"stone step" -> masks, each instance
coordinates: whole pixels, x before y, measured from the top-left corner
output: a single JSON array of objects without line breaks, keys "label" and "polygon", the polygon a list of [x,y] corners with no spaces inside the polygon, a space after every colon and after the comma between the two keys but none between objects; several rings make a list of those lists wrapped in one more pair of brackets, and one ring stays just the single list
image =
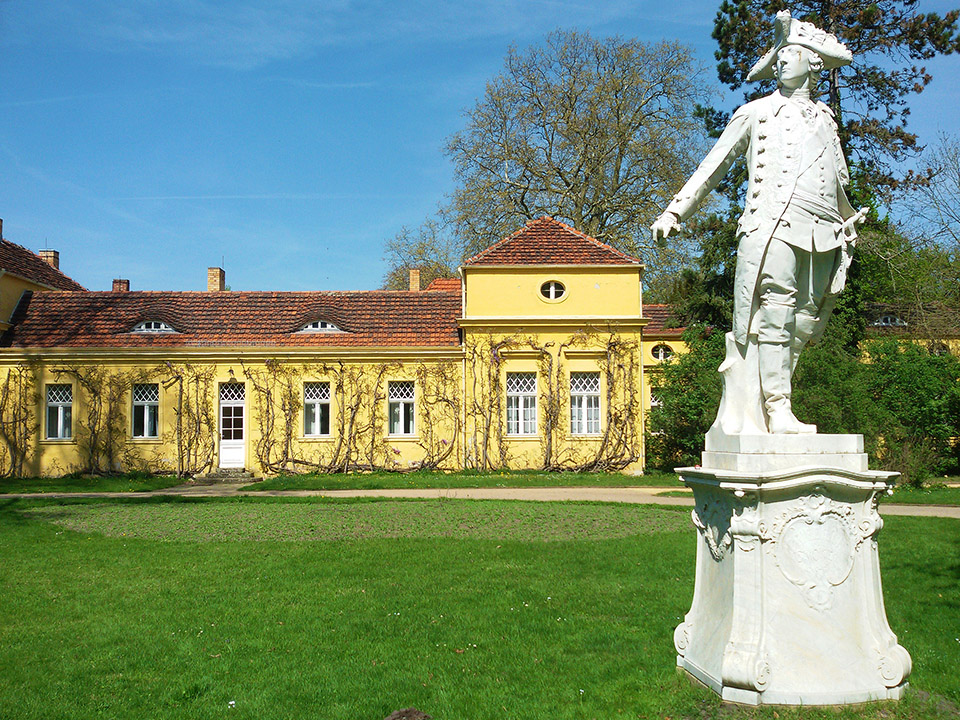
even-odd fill
[{"label": "stone step", "polygon": [[193,479],[194,484],[201,484],[205,485],[223,483],[236,483],[253,482],[260,479],[251,472],[241,468],[220,468],[209,474],[195,477]]}]

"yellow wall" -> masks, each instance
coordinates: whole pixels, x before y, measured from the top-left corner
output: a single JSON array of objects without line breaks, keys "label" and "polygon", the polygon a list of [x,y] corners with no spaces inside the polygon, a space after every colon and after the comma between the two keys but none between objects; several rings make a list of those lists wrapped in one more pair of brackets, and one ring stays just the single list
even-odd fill
[{"label": "yellow wall", "polygon": [[[640,268],[635,266],[575,267],[464,267],[464,280],[466,291],[465,317],[540,317],[544,316],[625,317],[640,317]],[[541,284],[551,280],[559,280],[566,288],[566,295],[558,301],[545,299],[540,292]]]},{"label": "yellow wall", "polygon": [[22,295],[25,290],[43,290],[44,288],[36,284],[4,272],[0,271],[0,305],[0,321],[5,328]]},{"label": "yellow wall", "polygon": [[[90,464],[89,415],[94,397],[109,398],[110,377],[117,386],[112,407],[116,427],[112,467],[101,451],[100,469],[205,472],[218,468],[218,385],[232,381],[244,383],[246,390],[245,467],[257,474],[371,467],[409,469],[422,463],[441,468],[576,468],[641,470],[643,463],[643,429],[649,401],[649,368],[657,366],[649,351],[659,340],[642,336],[639,268],[464,268],[467,310],[460,322],[464,345],[450,348],[383,348],[319,351],[235,348],[128,351],[115,349],[53,350],[32,354],[17,350],[0,350],[0,377],[28,376],[33,384],[26,402],[38,427],[31,436],[25,474],[56,475],[85,469]],[[506,375],[514,371],[537,373],[537,436],[509,436],[506,425]],[[570,376],[571,372],[597,372],[600,380],[600,433],[574,436],[570,416]],[[158,439],[132,439],[131,383],[161,383]],[[45,405],[46,385],[69,383],[73,388],[73,439],[46,440]],[[303,437],[303,383],[315,381],[331,382],[330,433],[327,437]],[[387,384],[393,380],[415,380],[415,433],[411,436],[389,434]],[[184,387],[197,397],[192,406],[205,419],[191,444],[195,457],[185,459],[177,449],[177,372],[185,377]],[[538,289],[545,280],[560,280],[568,290],[562,302],[544,303]],[[96,390],[86,389],[71,370],[94,377]],[[258,388],[271,392],[268,404]],[[273,442],[263,442],[266,427]],[[2,466],[10,460],[1,448]],[[666,340],[679,351],[678,341]]]}]

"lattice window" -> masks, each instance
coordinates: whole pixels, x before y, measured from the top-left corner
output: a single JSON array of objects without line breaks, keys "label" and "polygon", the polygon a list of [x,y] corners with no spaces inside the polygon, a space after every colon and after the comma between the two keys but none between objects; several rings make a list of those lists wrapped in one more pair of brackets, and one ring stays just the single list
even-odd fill
[{"label": "lattice window", "polygon": [[132,435],[136,438],[156,438],[160,435],[158,430],[159,408],[159,384],[133,384],[132,389]]},{"label": "lattice window", "polygon": [[162,321],[158,321],[143,321],[134,326],[131,332],[140,333],[172,333],[177,332],[173,327]]},{"label": "lattice window", "polygon": [[322,436],[329,435],[330,429],[330,382],[306,382],[304,386],[304,436]]},{"label": "lattice window", "polygon": [[570,377],[571,434],[600,434],[600,377],[599,372],[571,372]]},{"label": "lattice window", "polygon": [[220,402],[243,402],[245,399],[245,385],[242,383],[222,383],[220,386]]},{"label": "lattice window", "polygon": [[72,386],[68,384],[47,385],[47,398],[48,404],[72,404]]},{"label": "lattice window", "polygon": [[537,422],[536,373],[507,373],[506,381],[507,401],[507,434],[514,435],[537,435]]},{"label": "lattice window", "polygon": [[389,434],[394,435],[413,435],[415,424],[414,402],[415,398],[415,381],[390,381],[388,385]]},{"label": "lattice window", "polygon": [[412,400],[415,396],[415,386],[414,381],[391,381],[389,384],[389,400]]},{"label": "lattice window", "polygon": [[72,435],[72,407],[73,397],[71,384],[52,384],[47,386],[47,402],[46,413],[47,429],[46,438],[51,439],[70,439]]},{"label": "lattice window", "polygon": [[329,382],[308,382],[304,384],[304,399],[307,401],[330,401],[330,386]]},{"label": "lattice window", "polygon": [[159,402],[159,385],[154,383],[152,384],[134,384],[132,388],[132,397],[134,403],[155,403]]}]

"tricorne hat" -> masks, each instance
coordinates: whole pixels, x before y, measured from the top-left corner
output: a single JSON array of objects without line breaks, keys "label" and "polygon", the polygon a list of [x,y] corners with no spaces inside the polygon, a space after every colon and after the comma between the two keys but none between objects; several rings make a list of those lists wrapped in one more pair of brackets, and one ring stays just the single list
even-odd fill
[{"label": "tricorne hat", "polygon": [[815,52],[823,59],[824,69],[831,69],[852,63],[852,55],[845,45],[838,40],[836,36],[818,28],[811,23],[792,19],[789,11],[785,10],[777,13],[774,23],[775,33],[774,46],[752,68],[748,74],[747,81],[773,79],[777,52],[786,45],[801,45]]}]

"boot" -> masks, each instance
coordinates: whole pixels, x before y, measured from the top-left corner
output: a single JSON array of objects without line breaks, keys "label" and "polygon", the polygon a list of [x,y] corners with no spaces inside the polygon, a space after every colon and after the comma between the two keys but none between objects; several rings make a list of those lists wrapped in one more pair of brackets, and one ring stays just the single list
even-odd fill
[{"label": "boot", "polygon": [[768,431],[772,434],[816,434],[816,426],[800,422],[793,414],[791,404],[791,377],[794,360],[793,344],[789,341],[781,343],[762,342],[758,344],[758,351],[761,389],[767,414]]}]

